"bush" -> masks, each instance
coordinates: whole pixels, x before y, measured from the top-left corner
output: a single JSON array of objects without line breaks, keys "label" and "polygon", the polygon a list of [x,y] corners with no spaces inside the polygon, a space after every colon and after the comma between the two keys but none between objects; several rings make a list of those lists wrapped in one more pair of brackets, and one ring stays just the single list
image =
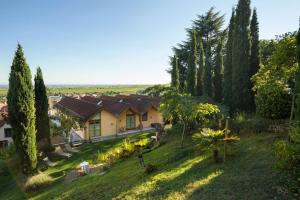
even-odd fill
[{"label": "bush", "polygon": [[260,118],[254,118],[252,119],[251,119],[247,125],[247,129],[252,132],[257,133],[267,132],[269,129],[271,123],[268,120]]},{"label": "bush", "polygon": [[27,179],[27,180],[24,187],[25,187],[25,191],[29,192],[30,191],[37,191],[48,186],[53,183],[54,180],[49,175],[42,173],[39,174],[34,176],[33,176]]},{"label": "bush", "polygon": [[260,88],[257,92],[256,99],[255,97],[256,104],[256,108],[257,114],[261,117],[271,119],[283,119],[289,117],[291,108],[291,104],[292,98],[290,93],[287,89],[283,89],[279,87],[278,87],[265,86]]},{"label": "bush", "polygon": [[244,113],[237,113],[233,116],[235,117],[230,121],[229,125],[229,129],[230,129],[234,132],[238,134],[239,134],[242,129],[245,128],[245,127],[247,123],[247,115]]},{"label": "bush", "polygon": [[122,145],[111,150],[109,152],[103,153],[98,152],[96,157],[96,161],[97,163],[102,162],[106,163],[110,166],[116,161],[130,156],[136,152],[136,151],[144,148],[149,145],[150,141],[148,138],[146,138],[136,141],[133,142],[126,138],[123,142]]},{"label": "bush", "polygon": [[144,173],[146,174],[150,174],[158,169],[157,168],[157,167],[151,164],[147,164],[149,165],[146,165]]},{"label": "bush", "polygon": [[14,145],[13,144],[11,145],[6,148],[4,148],[0,149],[0,159],[4,159],[3,160],[7,159],[11,157],[15,154],[16,150]]},{"label": "bush", "polygon": [[281,140],[275,143],[275,155],[277,160],[276,165],[283,173],[281,173],[285,175],[286,180],[284,181],[289,190],[297,195],[299,195],[300,191],[300,178],[299,180],[300,172],[300,129],[298,128],[293,128],[289,133],[289,140]]}]

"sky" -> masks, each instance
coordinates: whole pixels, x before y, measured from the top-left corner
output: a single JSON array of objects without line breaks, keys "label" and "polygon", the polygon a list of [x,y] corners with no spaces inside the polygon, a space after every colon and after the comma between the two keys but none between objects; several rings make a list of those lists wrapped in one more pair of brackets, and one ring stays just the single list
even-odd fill
[{"label": "sky", "polygon": [[[238,0],[107,0],[51,0],[47,1],[35,0],[0,0],[0,84],[7,84],[8,82],[10,68],[16,47],[18,42],[23,46],[27,62],[33,75],[39,65],[42,69],[46,84],[164,84],[170,82],[170,76],[166,71],[169,67],[169,57],[172,53],[171,48],[186,38],[185,28],[191,27],[192,21],[199,15],[203,14],[212,6],[226,16],[225,26],[227,27],[232,8]],[[299,0],[251,0],[251,8],[256,7],[260,26],[260,39],[270,39],[280,34],[298,29],[300,10]]]}]

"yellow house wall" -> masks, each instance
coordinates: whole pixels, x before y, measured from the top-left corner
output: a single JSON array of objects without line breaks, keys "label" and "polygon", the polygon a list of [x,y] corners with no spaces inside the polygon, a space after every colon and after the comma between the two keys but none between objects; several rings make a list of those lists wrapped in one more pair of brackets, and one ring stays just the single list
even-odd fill
[{"label": "yellow house wall", "polygon": [[115,135],[117,130],[117,118],[115,116],[108,112],[104,110],[102,110],[101,113],[101,136],[108,136]]},{"label": "yellow house wall", "polygon": [[148,111],[148,120],[146,121],[142,121],[143,127],[144,128],[150,127],[152,123],[163,123],[163,119],[161,113],[158,111],[152,108],[149,110]]}]

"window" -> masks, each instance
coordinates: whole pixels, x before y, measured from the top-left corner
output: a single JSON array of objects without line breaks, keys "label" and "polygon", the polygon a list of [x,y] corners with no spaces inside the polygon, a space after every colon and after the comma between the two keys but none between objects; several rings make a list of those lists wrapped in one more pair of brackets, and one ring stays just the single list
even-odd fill
[{"label": "window", "polygon": [[12,136],[12,129],[10,128],[5,128],[4,130],[5,138],[13,137]]},{"label": "window", "polygon": [[148,113],[147,112],[143,114],[142,117],[142,121],[147,121],[148,119]]},{"label": "window", "polygon": [[100,136],[100,120],[92,120],[90,121],[89,122],[89,136],[91,137],[95,137]]}]

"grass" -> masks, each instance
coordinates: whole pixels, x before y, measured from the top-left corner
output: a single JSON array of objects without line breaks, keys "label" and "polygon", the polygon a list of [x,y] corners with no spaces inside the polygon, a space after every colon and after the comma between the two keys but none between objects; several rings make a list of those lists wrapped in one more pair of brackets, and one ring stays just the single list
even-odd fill
[{"label": "grass", "polygon": [[[48,93],[49,95],[62,94],[74,94],[93,93],[103,93],[120,94],[127,95],[131,94],[135,94],[137,91],[142,90],[150,86],[148,85],[114,85],[110,86],[79,86],[53,87],[49,87],[48,89]],[[6,96],[7,92],[7,88],[0,88],[0,97],[2,96]]]},{"label": "grass", "polygon": [[83,146],[79,154],[65,161],[61,161],[59,166],[47,170],[44,172],[56,179],[55,183],[51,186],[36,193],[27,193],[26,197],[30,199],[74,199],[180,199],[267,199],[280,198],[276,191],[277,183],[277,172],[274,168],[273,145],[278,136],[274,134],[261,134],[257,135],[251,134],[241,136],[241,141],[232,148],[228,157],[226,163],[214,164],[210,156],[212,152],[208,152],[201,149],[195,150],[195,145],[189,136],[186,138],[184,151],[180,149],[180,134],[171,134],[165,139],[165,144],[154,150],[144,155],[145,164],[153,164],[159,169],[152,174],[145,176],[143,168],[140,167],[136,156],[116,162],[108,173],[102,176],[98,174],[91,174],[71,183],[66,184],[63,180],[64,172],[71,169],[77,164],[83,160],[87,160],[92,161],[96,152],[99,150],[104,152],[122,143],[121,139]]}]

